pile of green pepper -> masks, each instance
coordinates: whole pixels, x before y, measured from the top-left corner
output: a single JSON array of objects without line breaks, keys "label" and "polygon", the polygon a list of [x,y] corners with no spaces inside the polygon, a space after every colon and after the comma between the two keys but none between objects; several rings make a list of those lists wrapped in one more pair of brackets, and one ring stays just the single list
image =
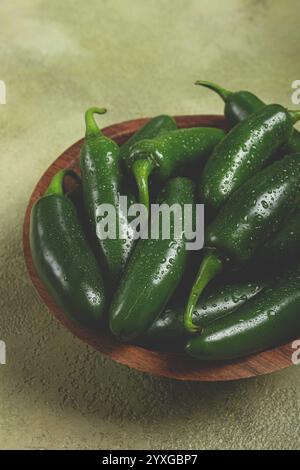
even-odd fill
[{"label": "pile of green pepper", "polygon": [[[231,360],[270,348],[300,334],[300,133],[293,127],[300,119],[300,112],[287,110],[279,104],[266,105],[261,99],[248,91],[232,92],[210,82],[197,81],[197,85],[209,87],[225,101],[225,118],[230,129],[228,133],[213,127],[178,129],[174,119],[166,114],[150,120],[121,147],[100,131],[94,115],[107,112],[102,108],[89,108],[85,115],[86,133],[80,156],[80,176],[67,169],[55,174],[46,192],[32,207],[30,226],[30,241],[32,256],[37,272],[58,305],[75,321],[94,329],[107,329],[121,341],[127,341],[149,349],[184,351],[198,360],[213,361]],[[130,219],[120,210],[122,196],[126,196],[130,205],[139,202],[149,209],[151,203],[182,207],[188,204],[194,209],[197,203],[204,203],[207,213],[204,249],[195,254],[186,249],[187,235],[183,227],[179,237],[172,236],[175,220],[171,219],[170,238],[166,238],[160,227],[155,238],[136,238]],[[98,226],[102,216],[100,210],[105,204],[117,208],[117,237],[99,237]],[[78,186],[74,193],[64,193],[64,179],[67,174],[75,179]],[[145,224],[151,229],[154,222],[150,215]]]}]

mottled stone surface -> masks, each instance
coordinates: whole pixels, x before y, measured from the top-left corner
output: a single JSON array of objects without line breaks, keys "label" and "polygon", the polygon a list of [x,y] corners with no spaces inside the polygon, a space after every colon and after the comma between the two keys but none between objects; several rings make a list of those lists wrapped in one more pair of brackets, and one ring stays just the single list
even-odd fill
[{"label": "mottled stone surface", "polygon": [[31,192],[40,175],[63,150],[83,135],[83,111],[91,105],[107,106],[110,112],[99,120],[104,125],[136,117],[168,112],[172,114],[221,113],[222,104],[211,92],[191,86],[197,78],[214,80],[233,88],[250,88],[269,101],[280,101],[290,107],[291,81],[300,79],[299,0],[225,0],[91,0],[87,1],[2,0],[0,6],[0,78],[7,84],[7,105],[0,105],[1,170],[0,229],[0,338],[7,343],[7,365],[0,365],[0,448],[87,448],[140,449],[280,448],[299,449],[300,368],[295,367],[273,376],[236,383],[216,384],[184,383],[156,378],[130,370],[102,357],[70,334],[53,320],[34,292],[24,266],[21,241],[24,212]]}]

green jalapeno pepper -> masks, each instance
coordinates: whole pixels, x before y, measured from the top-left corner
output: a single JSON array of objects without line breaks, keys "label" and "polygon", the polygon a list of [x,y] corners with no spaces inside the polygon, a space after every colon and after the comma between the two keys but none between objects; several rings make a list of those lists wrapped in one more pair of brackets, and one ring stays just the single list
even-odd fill
[{"label": "green jalapeno pepper", "polygon": [[202,334],[195,336],[188,340],[186,350],[189,355],[204,361],[217,361],[230,360],[256,353],[276,346],[297,336],[300,332],[300,265],[295,268],[283,274],[269,286],[230,315],[218,320],[203,330]]},{"label": "green jalapeno pepper", "polygon": [[146,139],[138,142],[132,146],[126,160],[129,170],[131,170],[136,180],[139,191],[139,201],[149,208],[149,195],[148,180],[151,173],[161,185],[171,177],[178,175],[197,164],[204,163],[206,158],[210,155],[216,145],[225,135],[221,129],[209,128],[198,128],[180,129],[169,132],[164,132],[160,134],[152,140]]},{"label": "green jalapeno pepper", "polygon": [[[197,304],[193,313],[193,322],[205,327],[222,317],[231,313],[260,292],[268,283],[264,280],[252,281],[233,282],[214,286],[205,293],[198,304]],[[183,316],[184,308],[170,306],[158,317],[138,342],[138,344],[144,347],[161,350],[178,350],[183,349],[184,341],[187,340],[188,334],[184,326]]]},{"label": "green jalapeno pepper", "polygon": [[263,268],[266,272],[286,267],[291,264],[295,264],[299,262],[300,258],[300,212],[297,207],[297,210],[290,215],[282,224],[277,233],[276,233],[262,246],[253,262],[253,269]]},{"label": "green jalapeno pepper", "polygon": [[106,299],[102,274],[86,239],[78,219],[76,210],[70,199],[63,194],[63,180],[65,175],[70,173],[74,177],[74,173],[67,170],[62,170],[55,175],[45,195],[35,203],[31,211],[30,228],[30,245],[33,262],[40,277],[57,304],[73,319],[83,324],[95,326],[99,326],[104,314]]},{"label": "green jalapeno pepper", "polygon": [[214,209],[219,209],[233,192],[237,189],[254,174],[262,168],[276,150],[288,141],[293,131],[293,124],[300,119],[300,112],[290,112],[281,106],[275,104],[266,106],[260,110],[246,118],[229,132],[226,136],[215,148],[204,169],[200,185],[200,192],[201,200],[210,207]]},{"label": "green jalapeno pepper", "polygon": [[[200,85],[208,88],[214,91],[222,98],[225,103],[224,115],[227,121],[233,126],[234,126],[243,120],[251,114],[263,108],[265,104],[261,99],[254,94],[248,91],[243,91],[233,92],[213,83],[205,81],[197,81],[195,85]],[[289,141],[285,147],[285,151],[288,153],[295,153],[300,152],[300,132],[295,128],[294,131]]]},{"label": "green jalapeno pepper", "polygon": [[160,132],[167,131],[171,131],[177,129],[177,125],[174,119],[167,115],[160,115],[151,119],[144,125],[125,142],[121,147],[121,155],[123,159],[127,158],[131,147],[136,143],[141,140],[146,139],[151,139],[157,136]]},{"label": "green jalapeno pepper", "polygon": [[[109,314],[111,332],[125,342],[142,335],[150,326],[158,315],[163,311],[182,278],[187,265],[188,253],[186,246],[185,232],[183,226],[179,237],[174,235],[174,229],[175,217],[179,221],[181,216],[181,227],[182,225],[182,215],[176,213],[170,220],[170,237],[165,237],[160,223],[158,229],[158,238],[150,237],[139,240],[129,262],[116,293],[113,299]],[[175,203],[182,212],[184,204],[194,205],[194,185],[192,181],[186,178],[176,178],[169,181],[161,193],[157,203],[166,205],[170,208]],[[151,221],[152,227],[156,225],[153,218]]]},{"label": "green jalapeno pepper", "polygon": [[259,249],[272,235],[276,233],[287,216],[293,212],[299,203],[300,177],[300,154],[294,154],[274,163],[253,177],[236,192],[231,197],[207,229],[205,234],[206,246],[206,253],[191,291],[185,313],[185,326],[190,331],[197,331],[200,327],[193,324],[192,314],[199,297],[208,284],[224,267],[228,263],[238,266],[251,260]]},{"label": "green jalapeno pepper", "polygon": [[[132,197],[127,191],[125,178],[122,169],[122,160],[119,147],[114,141],[103,135],[96,124],[94,114],[104,114],[106,109],[92,108],[87,111],[85,116],[86,126],[86,132],[85,141],[81,151],[80,162],[84,200],[87,215],[94,239],[97,252],[108,274],[112,290],[117,283],[129,257],[134,243],[133,234],[128,220],[125,205],[123,210],[120,201],[120,196],[128,196],[127,208],[133,203]],[[105,226],[99,227],[105,216],[104,211],[105,206],[107,211],[115,209],[115,233],[104,233]]]}]

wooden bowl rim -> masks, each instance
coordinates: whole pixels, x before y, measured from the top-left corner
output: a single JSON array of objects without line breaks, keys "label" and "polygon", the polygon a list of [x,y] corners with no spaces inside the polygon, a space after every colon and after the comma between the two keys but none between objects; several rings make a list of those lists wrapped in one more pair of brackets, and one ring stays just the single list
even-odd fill
[{"label": "wooden bowl rim", "polygon": [[[103,332],[94,333],[74,322],[55,304],[36,272],[31,255],[29,241],[29,234],[30,214],[32,206],[43,194],[53,175],[60,169],[68,167],[75,167],[78,162],[79,150],[82,144],[82,138],[66,150],[51,164],[39,180],[32,193],[26,210],[23,231],[23,247],[26,266],[33,284],[39,295],[50,311],[61,324],[84,342],[88,344],[98,351],[119,363],[134,369],[156,375],[180,380],[199,381],[226,381],[243,379],[267,374],[284,369],[293,365],[292,356],[294,351],[292,342],[270,350],[235,361],[224,363],[200,363],[186,356],[182,353],[162,352],[151,351],[137,346],[119,343],[113,336]],[[151,118],[142,118],[127,121],[109,126],[103,129],[104,134],[121,143]],[[215,115],[195,115],[191,116],[176,116],[175,118],[179,127],[206,126],[214,126],[226,129],[226,124],[223,116]]]}]

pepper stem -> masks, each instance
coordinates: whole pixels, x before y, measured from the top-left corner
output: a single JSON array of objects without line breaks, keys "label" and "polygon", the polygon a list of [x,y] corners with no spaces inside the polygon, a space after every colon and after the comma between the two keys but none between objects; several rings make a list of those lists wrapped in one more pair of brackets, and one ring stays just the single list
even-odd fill
[{"label": "pepper stem", "polygon": [[198,85],[203,86],[212,90],[218,94],[224,101],[225,103],[232,93],[232,92],[214,83],[206,81],[199,80],[195,82],[195,85]]},{"label": "pepper stem", "polygon": [[300,119],[300,110],[288,110],[289,113],[293,122],[293,124],[296,124]]},{"label": "pepper stem", "polygon": [[70,176],[76,180],[79,183],[80,179],[78,175],[72,170],[68,169],[62,169],[55,174],[50,183],[44,195],[46,196],[51,195],[62,195],[63,197],[64,193],[63,184],[65,176]]},{"label": "pepper stem", "polygon": [[148,159],[138,159],[133,163],[132,167],[132,171],[136,181],[138,187],[139,193],[139,203],[145,205],[149,212],[150,201],[149,194],[148,179],[154,168],[154,165],[152,161]]},{"label": "pepper stem", "polygon": [[187,331],[194,333],[201,331],[201,325],[195,325],[193,322],[193,314],[195,310],[196,305],[200,296],[208,284],[222,269],[223,265],[220,259],[213,251],[209,251],[204,257],[202,262],[194,284],[191,291],[185,311],[184,316],[184,324]]},{"label": "pepper stem", "polygon": [[87,110],[85,114],[86,132],[86,136],[97,135],[99,135],[100,130],[95,119],[95,118],[94,114],[98,114],[101,115],[106,113],[108,111],[104,108],[102,108],[92,107]]}]

